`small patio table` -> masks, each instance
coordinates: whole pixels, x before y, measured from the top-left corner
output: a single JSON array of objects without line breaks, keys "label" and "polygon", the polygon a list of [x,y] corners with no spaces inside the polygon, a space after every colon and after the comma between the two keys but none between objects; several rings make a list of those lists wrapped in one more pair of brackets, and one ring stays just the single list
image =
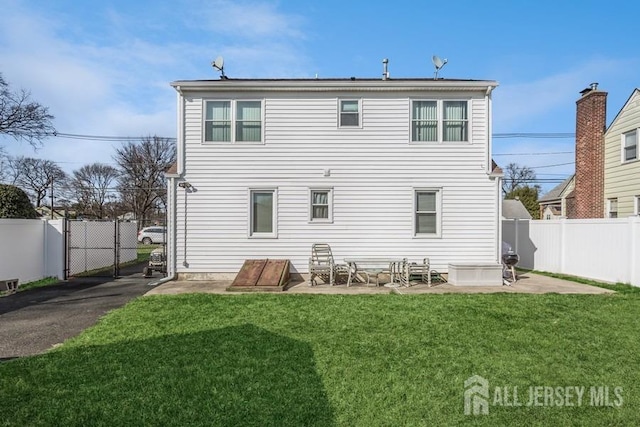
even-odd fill
[{"label": "small patio table", "polygon": [[359,279],[359,274],[363,274],[367,276],[367,284],[370,284],[370,275],[376,275],[376,285],[379,285],[377,275],[384,273],[389,274],[391,283],[394,283],[396,274],[402,274],[402,266],[406,261],[405,259],[397,258],[349,258],[343,260],[349,267],[349,274],[347,284],[347,286],[350,286],[353,280],[360,280],[364,283],[364,279]]}]

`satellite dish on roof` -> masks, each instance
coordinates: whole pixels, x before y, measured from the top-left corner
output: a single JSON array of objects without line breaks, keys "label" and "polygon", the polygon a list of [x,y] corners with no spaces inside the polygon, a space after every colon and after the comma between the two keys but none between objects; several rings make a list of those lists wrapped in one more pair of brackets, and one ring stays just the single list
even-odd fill
[{"label": "satellite dish on roof", "polygon": [[224,60],[222,56],[218,56],[211,64],[213,68],[219,70],[221,73],[221,77],[222,79],[226,79],[226,77],[224,73]]},{"label": "satellite dish on roof", "polygon": [[432,56],[432,61],[435,67],[435,75],[434,79],[437,79],[439,70],[445,65],[448,63],[447,59],[442,60],[441,58],[436,55]]}]

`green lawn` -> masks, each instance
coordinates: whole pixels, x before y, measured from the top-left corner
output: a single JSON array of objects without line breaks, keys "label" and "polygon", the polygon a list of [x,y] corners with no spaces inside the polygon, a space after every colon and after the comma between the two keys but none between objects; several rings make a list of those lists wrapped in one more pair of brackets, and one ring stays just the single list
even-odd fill
[{"label": "green lawn", "polygon": [[[640,295],[635,292],[610,295],[580,295],[464,294],[406,296],[394,295],[191,295],[142,297],[103,318],[96,326],[45,355],[0,363],[0,425],[145,425],[295,426],[330,425],[348,426],[533,425],[640,425],[640,353],[638,343]],[[490,403],[488,415],[464,415],[464,381],[475,373],[489,380]],[[528,387],[584,387],[587,391],[579,407],[575,398],[561,401],[575,404],[571,407],[559,406],[555,396],[543,407],[526,406]],[[512,407],[493,405],[496,386],[518,387],[522,406]],[[622,406],[590,406],[589,388],[609,387],[609,403]],[[615,400],[614,387],[619,387],[623,401]]]}]

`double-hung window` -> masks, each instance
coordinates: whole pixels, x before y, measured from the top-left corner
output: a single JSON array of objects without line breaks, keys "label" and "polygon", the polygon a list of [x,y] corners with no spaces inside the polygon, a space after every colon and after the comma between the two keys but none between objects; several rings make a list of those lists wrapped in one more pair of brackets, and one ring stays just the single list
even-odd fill
[{"label": "double-hung window", "polygon": [[244,100],[240,101],[222,100],[210,100],[205,101],[204,142],[262,142],[263,117],[262,112],[262,101],[256,100]]},{"label": "double-hung window", "polygon": [[357,100],[348,100],[344,99],[339,101],[339,123],[340,127],[360,127],[360,101],[356,99]]},{"label": "double-hung window", "polygon": [[277,237],[277,191],[274,189],[251,189],[249,192],[249,233],[250,237]]},{"label": "double-hung window", "polygon": [[625,162],[629,161],[638,160],[638,129],[622,134],[622,161]]},{"label": "double-hung window", "polygon": [[414,189],[414,236],[440,237],[441,221],[441,213],[440,190],[434,189]]},{"label": "double-hung window", "polygon": [[608,207],[608,217],[611,218],[617,218],[618,216],[618,199],[616,198],[610,198],[612,199],[608,199],[607,203]]},{"label": "double-hung window", "polygon": [[468,142],[469,123],[468,106],[468,101],[464,100],[413,100],[411,108],[411,142]]},{"label": "double-hung window", "polygon": [[309,208],[310,214],[310,222],[332,222],[332,189],[310,189],[310,204]]},{"label": "double-hung window", "polygon": [[437,101],[413,101],[412,112],[412,141],[430,142],[434,142],[438,141],[438,126]]}]

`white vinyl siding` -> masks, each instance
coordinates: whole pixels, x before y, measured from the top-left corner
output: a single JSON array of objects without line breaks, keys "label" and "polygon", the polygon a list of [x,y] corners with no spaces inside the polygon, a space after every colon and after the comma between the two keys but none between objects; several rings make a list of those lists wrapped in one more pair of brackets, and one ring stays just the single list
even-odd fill
[{"label": "white vinyl siding", "polygon": [[262,141],[262,124],[263,120],[262,109],[262,101],[250,100],[208,100],[204,102],[205,115],[204,122],[204,142],[251,142],[258,143]]},{"label": "white vinyl siding", "polygon": [[[469,140],[467,144],[411,144],[411,99],[438,99],[439,93],[364,92],[360,99],[360,129],[339,127],[337,99],[347,99],[348,94],[301,93],[293,92],[246,93],[239,91],[221,94],[230,100],[251,100],[262,98],[264,144],[202,144],[203,99],[211,99],[211,94],[196,92],[185,95],[184,121],[185,159],[185,179],[192,183],[196,191],[187,196],[187,230],[182,220],[177,221],[177,268],[180,273],[237,273],[246,259],[290,259],[293,271],[306,272],[312,243],[329,243],[338,262],[349,257],[398,257],[418,261],[429,255],[436,270],[447,271],[449,262],[496,262],[499,187],[485,174],[488,154],[487,100],[484,91],[472,94],[461,92],[446,93],[453,101],[468,98]],[[250,228],[248,190],[276,189],[274,229],[278,239],[247,238]],[[440,197],[439,238],[415,235],[415,189],[438,189]],[[330,223],[311,219],[311,190],[331,189]],[[177,218],[184,218],[184,191],[177,191]],[[183,267],[185,232],[189,267]]]}]

